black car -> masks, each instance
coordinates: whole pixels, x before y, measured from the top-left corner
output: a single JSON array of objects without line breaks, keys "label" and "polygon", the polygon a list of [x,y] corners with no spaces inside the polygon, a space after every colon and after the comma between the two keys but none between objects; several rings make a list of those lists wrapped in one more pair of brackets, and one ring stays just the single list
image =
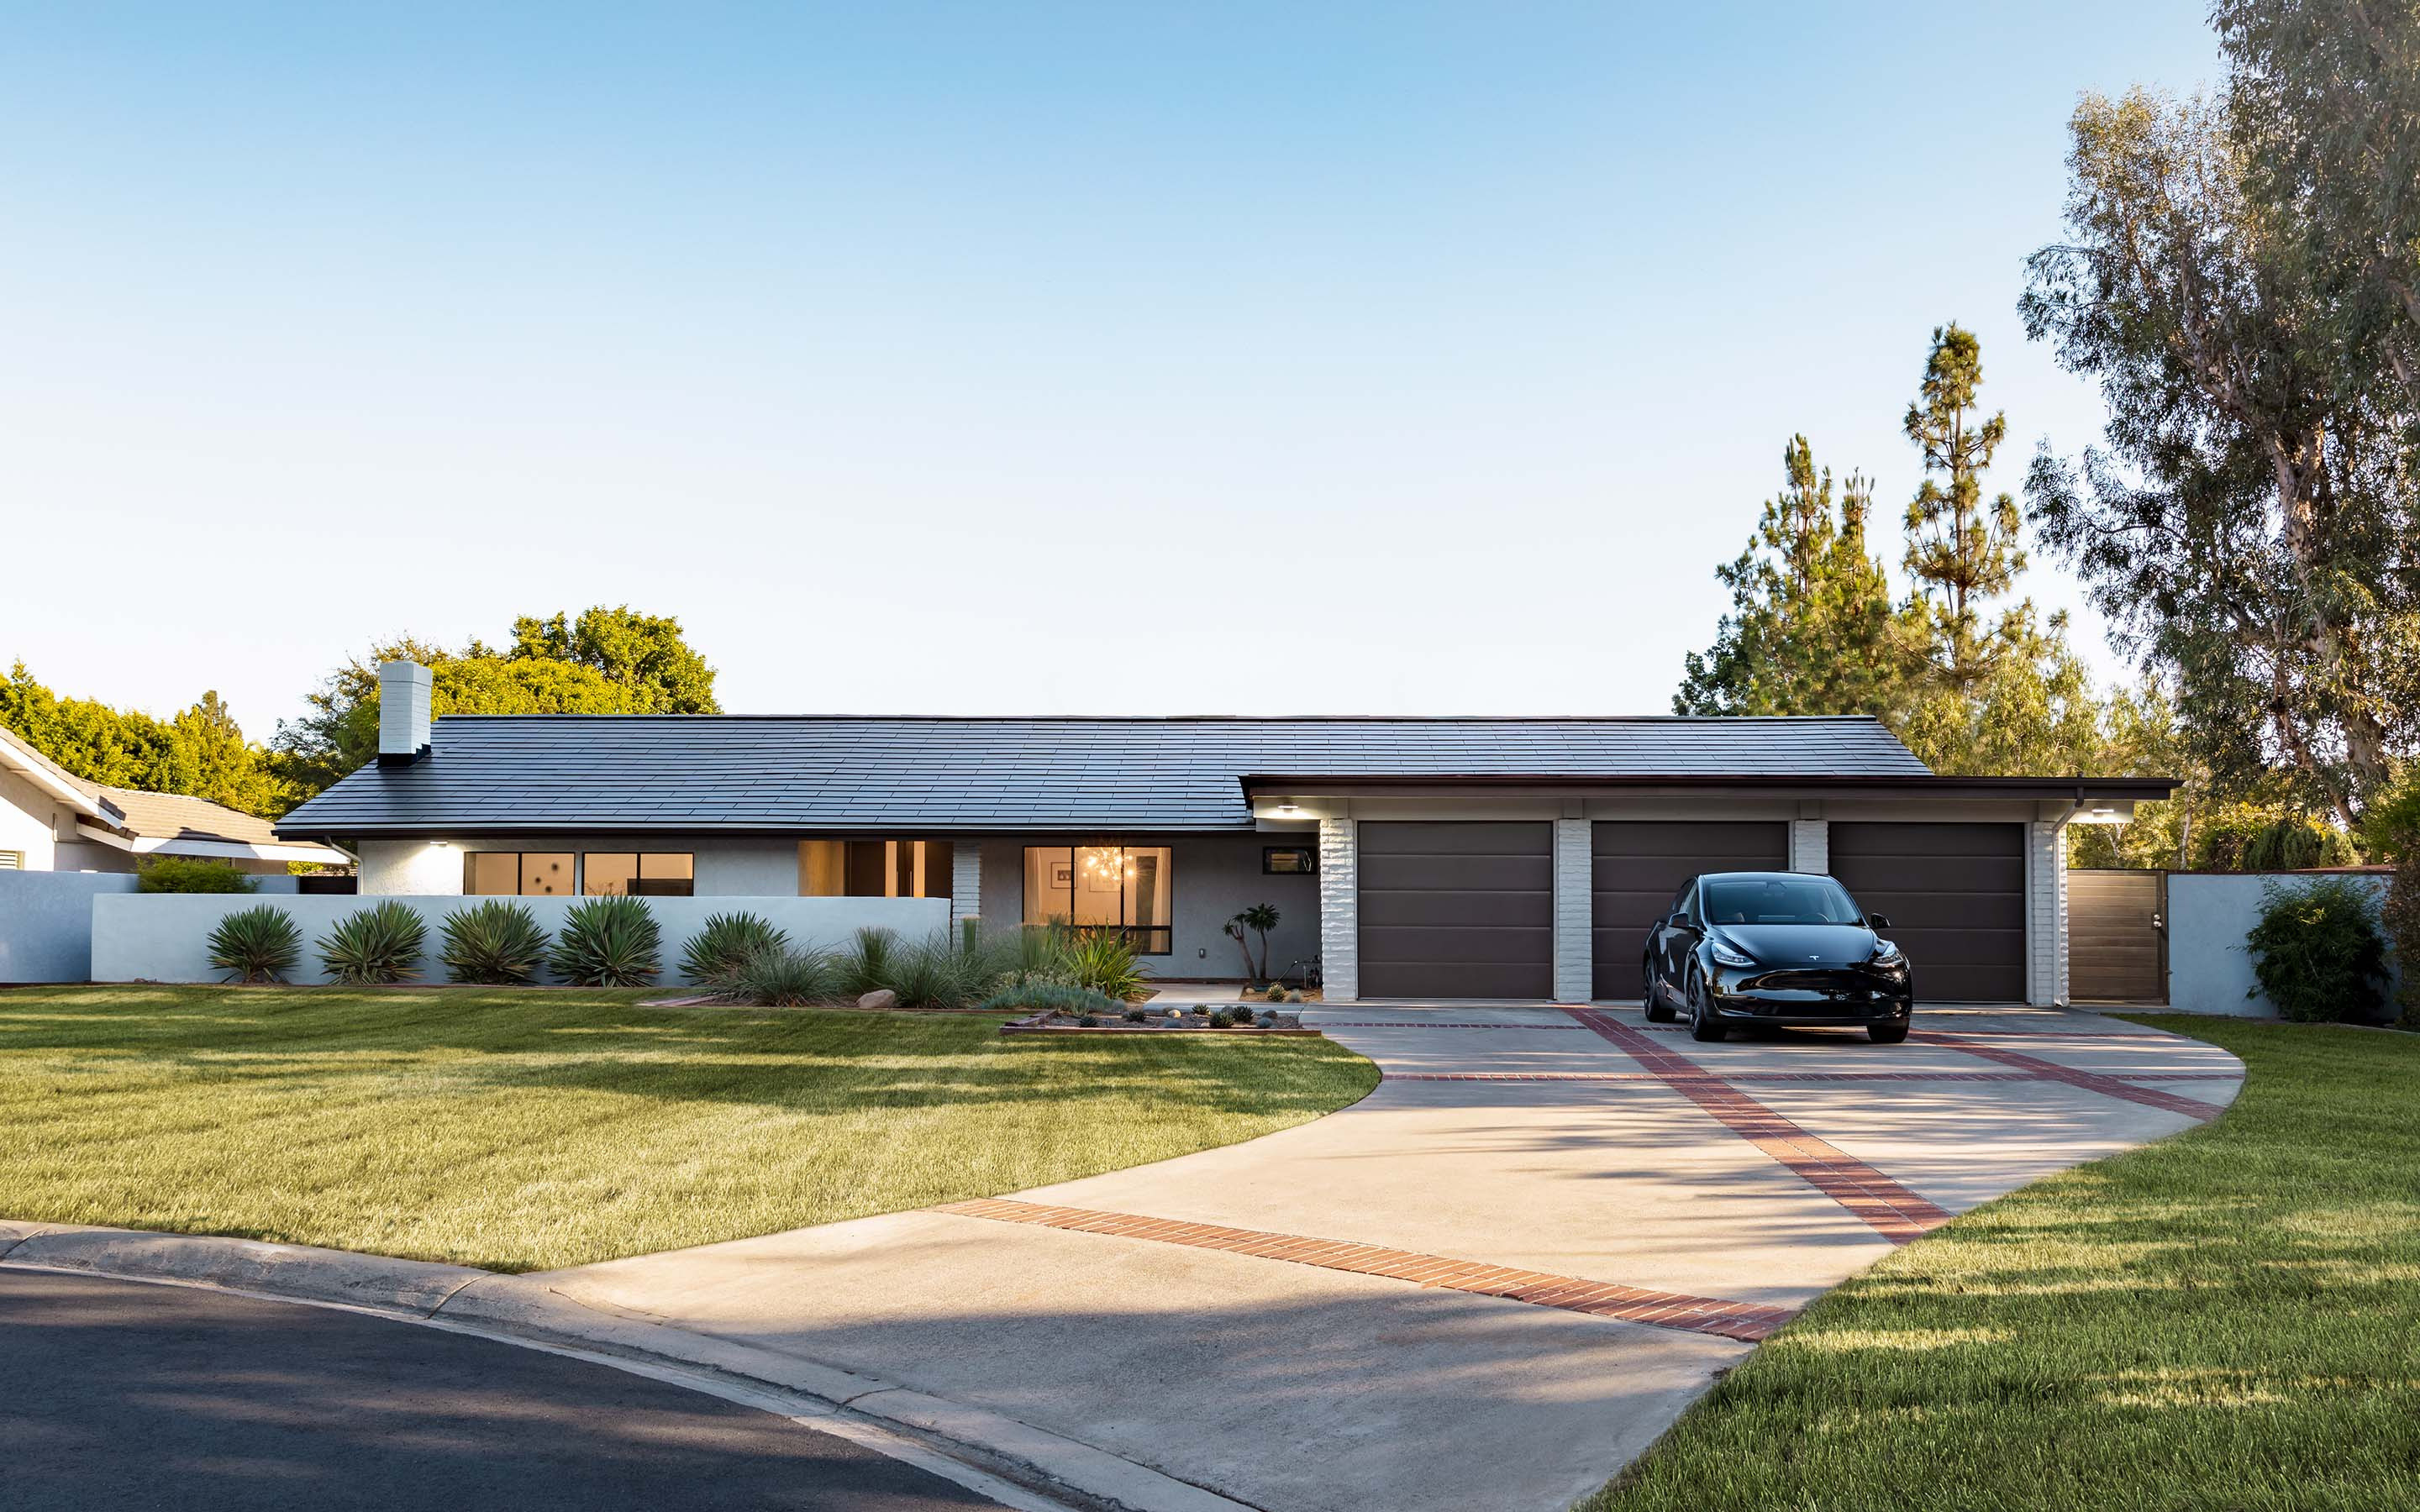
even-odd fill
[{"label": "black car", "polygon": [[1643,964],[1643,1008],[1652,1022],[1684,1018],[1697,1041],[1722,1041],[1734,1025],[1864,1026],[1876,1043],[1903,1042],[1913,1013],[1911,964],[1896,946],[1875,933],[1889,927],[1886,918],[1865,915],[1838,880],[1819,874],[1757,872],[1706,873],[1693,879],[1677,893],[1668,915],[1651,929]]}]

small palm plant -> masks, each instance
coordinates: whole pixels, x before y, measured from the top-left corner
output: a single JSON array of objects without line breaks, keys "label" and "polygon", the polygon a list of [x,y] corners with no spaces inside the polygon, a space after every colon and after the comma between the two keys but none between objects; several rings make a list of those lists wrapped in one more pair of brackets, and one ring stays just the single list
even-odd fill
[{"label": "small palm plant", "polygon": [[326,973],[333,981],[347,985],[394,984],[415,978],[427,935],[426,922],[415,910],[397,901],[388,900],[351,914],[316,942]]},{"label": "small palm plant", "polygon": [[758,915],[744,912],[712,915],[684,947],[680,972],[689,981],[702,985],[721,985],[749,958],[765,952],[786,952],[789,943],[787,933]]},{"label": "small palm plant", "polygon": [[299,960],[302,942],[300,930],[286,911],[264,903],[228,915],[212,931],[206,941],[210,965],[227,973],[225,980],[249,983],[281,981]]},{"label": "small palm plant", "polygon": [[[1245,961],[1248,980],[1252,982],[1266,982],[1269,979],[1267,933],[1278,926],[1280,915],[1274,905],[1264,903],[1247,908],[1232,918],[1224,927],[1224,932],[1237,943]],[[1260,945],[1260,954],[1257,964],[1244,935],[1248,929],[1257,935]]]},{"label": "small palm plant", "polygon": [[554,973],[574,985],[612,987],[650,985],[660,969],[660,933],[652,913],[641,900],[627,896],[597,897],[570,909],[547,962]]},{"label": "small palm plant", "polygon": [[496,985],[526,985],[535,981],[545,962],[549,936],[527,906],[499,899],[490,899],[448,916],[443,925],[441,957],[453,982]]}]

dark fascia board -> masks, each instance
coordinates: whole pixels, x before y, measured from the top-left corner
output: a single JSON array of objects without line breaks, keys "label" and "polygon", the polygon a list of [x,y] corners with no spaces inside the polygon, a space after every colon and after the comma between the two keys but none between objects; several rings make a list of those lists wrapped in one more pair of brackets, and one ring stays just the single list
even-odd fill
[{"label": "dark fascia board", "polygon": [[1383,773],[1379,774],[1247,774],[1239,779],[1248,798],[1257,794],[1320,795],[1357,788],[1471,787],[1552,789],[1759,790],[1889,795],[2031,797],[2043,800],[2104,798],[2133,800],[2165,799],[2181,782],[2170,778],[1869,776],[1853,774],[1535,775]]},{"label": "dark fascia board", "polygon": [[503,825],[476,821],[452,825],[422,822],[275,827],[277,839],[339,842],[345,839],[475,839],[561,836],[709,835],[738,838],[853,839],[1027,837],[1058,838],[1106,835],[1168,835],[1249,834],[1258,832],[1256,821],[1249,817],[1234,822],[1094,824],[1053,821],[1019,825],[992,822],[949,821],[812,825],[740,825],[692,821],[633,822],[629,821]]}]

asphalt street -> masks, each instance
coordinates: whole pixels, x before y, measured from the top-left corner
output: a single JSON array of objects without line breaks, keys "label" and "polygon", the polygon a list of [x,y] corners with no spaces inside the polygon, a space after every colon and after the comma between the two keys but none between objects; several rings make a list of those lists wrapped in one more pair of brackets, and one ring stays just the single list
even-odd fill
[{"label": "asphalt street", "polygon": [[145,1508],[277,1512],[290,1508],[444,1509],[448,1512],[610,1512],[613,1509],[741,1508],[811,1512],[962,1512],[999,1504],[921,1469],[770,1413],[582,1360],[366,1316],[180,1288],[47,1273],[0,1271],[0,1504],[13,1512]]}]

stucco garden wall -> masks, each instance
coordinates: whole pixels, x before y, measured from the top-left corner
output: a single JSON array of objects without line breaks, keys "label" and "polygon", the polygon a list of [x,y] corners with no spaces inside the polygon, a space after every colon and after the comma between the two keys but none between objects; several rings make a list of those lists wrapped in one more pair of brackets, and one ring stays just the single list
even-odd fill
[{"label": "stucco garden wall", "polygon": [[[2308,873],[2176,873],[2168,875],[2169,1005],[2180,1011],[2270,1018],[2278,1012],[2273,1002],[2258,992],[2245,938],[2259,918],[2265,886],[2273,880],[2289,887],[2313,875]],[[2380,873],[2356,873],[2355,880],[2382,899],[2389,878]],[[2390,958],[2391,972],[2398,965]]]}]

